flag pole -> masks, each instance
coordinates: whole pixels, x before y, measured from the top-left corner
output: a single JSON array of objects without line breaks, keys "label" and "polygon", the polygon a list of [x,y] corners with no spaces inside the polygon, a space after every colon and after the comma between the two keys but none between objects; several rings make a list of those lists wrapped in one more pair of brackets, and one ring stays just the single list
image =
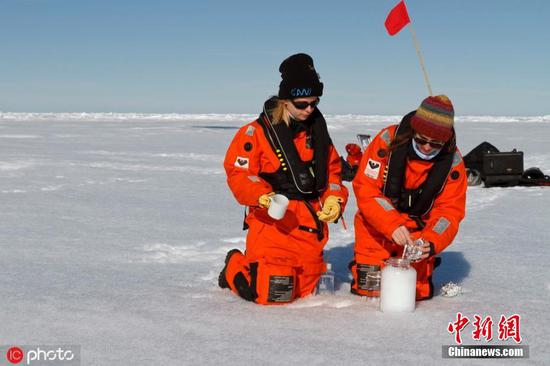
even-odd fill
[{"label": "flag pole", "polygon": [[424,77],[430,96],[433,96],[431,85],[429,81],[428,75],[425,67],[424,62],[417,39],[416,34],[412,26],[412,22],[411,21],[408,25],[409,30],[410,29],[412,36],[414,45],[419,59],[421,68],[423,72]]}]

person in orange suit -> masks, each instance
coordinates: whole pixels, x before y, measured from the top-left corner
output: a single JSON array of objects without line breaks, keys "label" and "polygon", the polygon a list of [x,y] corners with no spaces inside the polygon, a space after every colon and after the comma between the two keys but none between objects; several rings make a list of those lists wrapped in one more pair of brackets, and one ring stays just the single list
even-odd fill
[{"label": "person in orange suit", "polygon": [[359,209],[355,217],[355,235],[354,258],[349,267],[353,277],[351,292],[358,295],[367,296],[373,295],[376,285],[371,279],[367,280],[367,273],[381,270],[389,257],[402,256],[405,245],[414,245],[417,239],[422,239],[422,244],[417,243],[420,256],[412,265],[417,270],[416,300],[432,298],[433,294],[432,274],[436,260],[435,256],[451,244],[459,229],[459,225],[465,214],[467,179],[464,163],[457,147],[454,126],[454,108],[449,98],[444,95],[425,98],[419,108],[403,117],[399,125],[393,125],[383,129],[368,146],[362,158],[353,186]]},{"label": "person in orange suit", "polygon": [[[267,100],[259,118],[239,129],[227,151],[224,162],[229,187],[238,202],[248,208],[244,226],[248,228],[245,254],[236,248],[228,252],[217,283],[222,288],[228,288],[243,299],[261,304],[284,304],[313,293],[320,277],[326,268],[323,258],[323,249],[328,239],[328,223],[336,222],[342,214],[348,195],[346,187],[342,185],[340,157],[333,145],[323,116],[317,107],[324,88],[310,56],[305,54],[296,54],[285,59],[280,66],[281,78],[278,95]],[[267,212],[274,194],[282,194],[290,200],[284,217],[278,220],[271,217]]]}]

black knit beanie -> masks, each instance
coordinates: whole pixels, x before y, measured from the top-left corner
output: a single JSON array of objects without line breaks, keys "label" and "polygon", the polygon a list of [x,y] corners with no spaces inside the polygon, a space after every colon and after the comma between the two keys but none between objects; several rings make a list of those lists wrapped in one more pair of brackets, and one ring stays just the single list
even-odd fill
[{"label": "black knit beanie", "polygon": [[313,59],[307,54],[301,53],[290,56],[281,63],[279,70],[281,73],[282,80],[279,87],[278,97],[281,99],[291,99],[303,97],[322,96],[323,89],[323,85],[314,67]]}]

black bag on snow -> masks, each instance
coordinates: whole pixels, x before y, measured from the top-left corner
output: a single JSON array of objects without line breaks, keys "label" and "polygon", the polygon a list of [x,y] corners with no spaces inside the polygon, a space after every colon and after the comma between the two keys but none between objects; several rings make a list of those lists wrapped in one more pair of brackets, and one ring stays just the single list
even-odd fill
[{"label": "black bag on snow", "polygon": [[485,180],[485,177],[483,169],[483,157],[484,153],[488,153],[499,152],[499,150],[493,145],[485,141],[480,144],[463,157],[466,169],[475,170],[481,175],[482,180]]}]

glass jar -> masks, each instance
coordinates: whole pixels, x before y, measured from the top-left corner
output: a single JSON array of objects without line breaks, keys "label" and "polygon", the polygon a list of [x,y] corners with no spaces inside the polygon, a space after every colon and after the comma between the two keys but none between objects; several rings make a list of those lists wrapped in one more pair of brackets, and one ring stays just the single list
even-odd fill
[{"label": "glass jar", "polygon": [[327,263],[326,266],[327,269],[325,273],[321,274],[317,287],[317,295],[326,294],[333,295],[335,291],[335,274],[332,270],[331,263]]},{"label": "glass jar", "polygon": [[380,307],[381,312],[413,312],[415,309],[416,285],[416,279],[417,275],[416,271],[410,264],[410,260],[393,257],[385,261],[385,265],[381,272]]}]

